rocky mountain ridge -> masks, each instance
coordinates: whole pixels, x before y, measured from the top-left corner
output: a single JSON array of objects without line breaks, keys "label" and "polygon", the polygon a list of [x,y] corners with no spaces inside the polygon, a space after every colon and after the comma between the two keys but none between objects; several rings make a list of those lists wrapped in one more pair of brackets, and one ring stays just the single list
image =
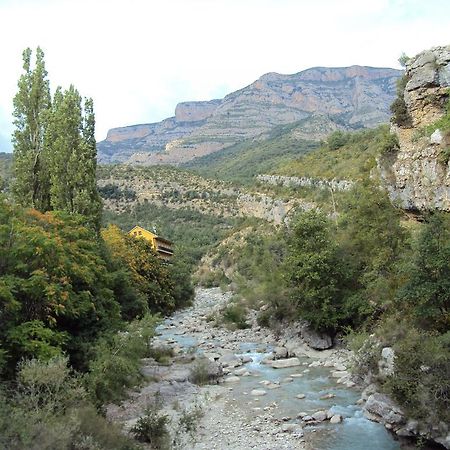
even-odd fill
[{"label": "rocky mountain ridge", "polygon": [[158,123],[116,128],[109,131],[106,139],[98,144],[99,161],[103,163],[122,162],[140,164],[179,164],[215,152],[244,140],[262,135],[277,126],[311,118],[313,124],[305,127],[305,137],[313,140],[323,138],[323,123],[317,133],[314,124],[319,116],[333,128],[349,129],[374,126],[389,120],[389,106],[395,96],[396,82],[402,72],[394,69],[352,66],[341,68],[316,67],[291,75],[272,73],[265,74],[247,87],[229,94],[222,99],[203,102],[186,102],[176,105],[175,116]]}]

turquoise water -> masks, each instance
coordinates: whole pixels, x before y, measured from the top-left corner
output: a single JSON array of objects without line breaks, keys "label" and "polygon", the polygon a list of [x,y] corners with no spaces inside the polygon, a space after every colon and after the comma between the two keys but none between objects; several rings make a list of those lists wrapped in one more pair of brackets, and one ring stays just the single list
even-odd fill
[{"label": "turquoise water", "polygon": [[[243,356],[250,356],[252,361],[243,365],[250,373],[250,376],[240,376],[240,382],[230,384],[230,395],[233,399],[233,405],[240,407],[245,411],[249,418],[257,416],[266,407],[270,407],[273,415],[279,419],[289,417],[289,422],[298,422],[297,416],[300,412],[313,413],[319,410],[329,410],[342,415],[345,420],[340,424],[333,425],[327,422],[312,426],[304,426],[306,444],[310,450],[400,450],[400,446],[381,424],[372,422],[365,418],[361,410],[355,403],[359,397],[358,392],[338,384],[329,375],[331,370],[323,367],[308,367],[312,360],[308,358],[300,358],[301,366],[282,369],[274,369],[270,366],[261,363],[271,349],[264,345],[250,342],[241,344],[240,348]],[[163,339],[172,339],[185,349],[197,346],[197,340],[188,335],[178,335],[176,328],[167,328],[161,327],[159,331]],[[280,384],[280,388],[270,389],[258,382],[265,380]],[[249,394],[254,389],[264,389],[268,394],[258,397]],[[293,374],[301,374],[301,377],[291,377],[292,381],[286,380]],[[306,394],[304,399],[297,399],[297,394]],[[331,393],[334,398],[320,398]]]}]

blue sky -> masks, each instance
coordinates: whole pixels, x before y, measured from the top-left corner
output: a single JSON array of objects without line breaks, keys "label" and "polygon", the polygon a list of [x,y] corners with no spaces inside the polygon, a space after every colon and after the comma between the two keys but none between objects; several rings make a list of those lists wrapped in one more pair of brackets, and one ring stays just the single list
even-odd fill
[{"label": "blue sky", "polygon": [[214,99],[247,85],[266,72],[293,73],[314,66],[345,66],[355,64],[398,68],[397,58],[404,52],[411,56],[429,47],[450,44],[450,2],[440,0],[206,0],[12,0],[0,0],[0,53],[2,64],[0,72],[0,151],[10,150],[12,100],[21,71],[21,53],[24,48],[41,46],[46,54],[46,62],[52,89],[59,85],[66,87],[73,83],[83,96],[93,96],[97,122],[97,139],[102,140],[111,127],[157,121],[173,115],[177,101]]}]

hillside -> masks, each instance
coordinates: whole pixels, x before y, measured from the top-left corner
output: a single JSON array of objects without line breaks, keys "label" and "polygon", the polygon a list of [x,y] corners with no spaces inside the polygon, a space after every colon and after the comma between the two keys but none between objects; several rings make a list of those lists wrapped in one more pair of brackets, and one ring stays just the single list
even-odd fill
[{"label": "hillside", "polygon": [[[396,81],[402,73],[398,70],[355,66],[341,68],[314,68],[290,75],[273,73],[265,74],[253,83],[218,100],[182,103],[177,106],[175,116],[158,123],[138,125],[110,130],[106,139],[98,144],[99,161],[104,163],[125,162],[133,164],[180,164],[221,150],[251,138],[262,135],[277,126],[294,123],[317,115],[322,116],[322,122],[331,122],[327,128],[337,127],[332,123],[339,123],[341,127],[354,129],[374,126],[389,121],[389,107],[395,96]],[[323,137],[324,125],[319,128],[305,126],[304,140],[318,140]]]}]

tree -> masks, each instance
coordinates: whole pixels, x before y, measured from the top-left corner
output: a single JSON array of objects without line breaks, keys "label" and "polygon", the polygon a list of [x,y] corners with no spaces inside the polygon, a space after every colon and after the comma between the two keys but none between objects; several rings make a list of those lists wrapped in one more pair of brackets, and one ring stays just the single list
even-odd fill
[{"label": "tree", "polygon": [[21,75],[18,84],[18,91],[13,101],[14,110],[13,115],[16,129],[13,134],[14,158],[14,171],[15,179],[13,190],[16,201],[23,206],[31,206],[43,211],[50,209],[49,176],[47,164],[43,155],[44,141],[48,115],[51,103],[49,84],[45,67],[43,51],[38,47],[36,53],[35,69],[31,69],[31,61],[32,51],[28,47],[23,53],[23,68],[25,73]]},{"label": "tree", "polygon": [[50,169],[50,194],[52,208],[56,210],[62,210],[86,216],[95,228],[99,229],[100,221],[101,202],[96,185],[96,159],[95,122],[92,99],[86,99],[84,111],[81,96],[72,84],[69,89],[64,92],[59,87],[55,94],[51,113],[49,119],[45,142],[45,149]]},{"label": "tree", "polygon": [[345,318],[343,308],[343,291],[342,287],[344,278],[339,257],[338,247],[333,238],[332,224],[323,213],[312,210],[301,214],[294,226],[289,247],[289,252],[286,263],[286,275],[293,292],[292,298],[296,305],[299,315],[310,322],[316,330],[335,332]]},{"label": "tree", "polygon": [[398,282],[396,274],[397,264],[401,255],[405,250],[405,244],[406,234],[400,224],[400,213],[392,205],[386,193],[376,186],[370,183],[360,183],[350,190],[342,203],[339,223],[338,238],[342,254],[341,261],[345,264],[349,291],[346,301],[347,315],[352,318],[353,325],[361,325],[369,316],[380,314],[394,297]]},{"label": "tree", "polygon": [[447,332],[450,328],[450,219],[448,213],[441,212],[432,214],[424,225],[419,235],[415,255],[412,266],[408,268],[409,280],[399,294],[400,305],[406,304],[415,321],[421,328],[432,331]]}]

